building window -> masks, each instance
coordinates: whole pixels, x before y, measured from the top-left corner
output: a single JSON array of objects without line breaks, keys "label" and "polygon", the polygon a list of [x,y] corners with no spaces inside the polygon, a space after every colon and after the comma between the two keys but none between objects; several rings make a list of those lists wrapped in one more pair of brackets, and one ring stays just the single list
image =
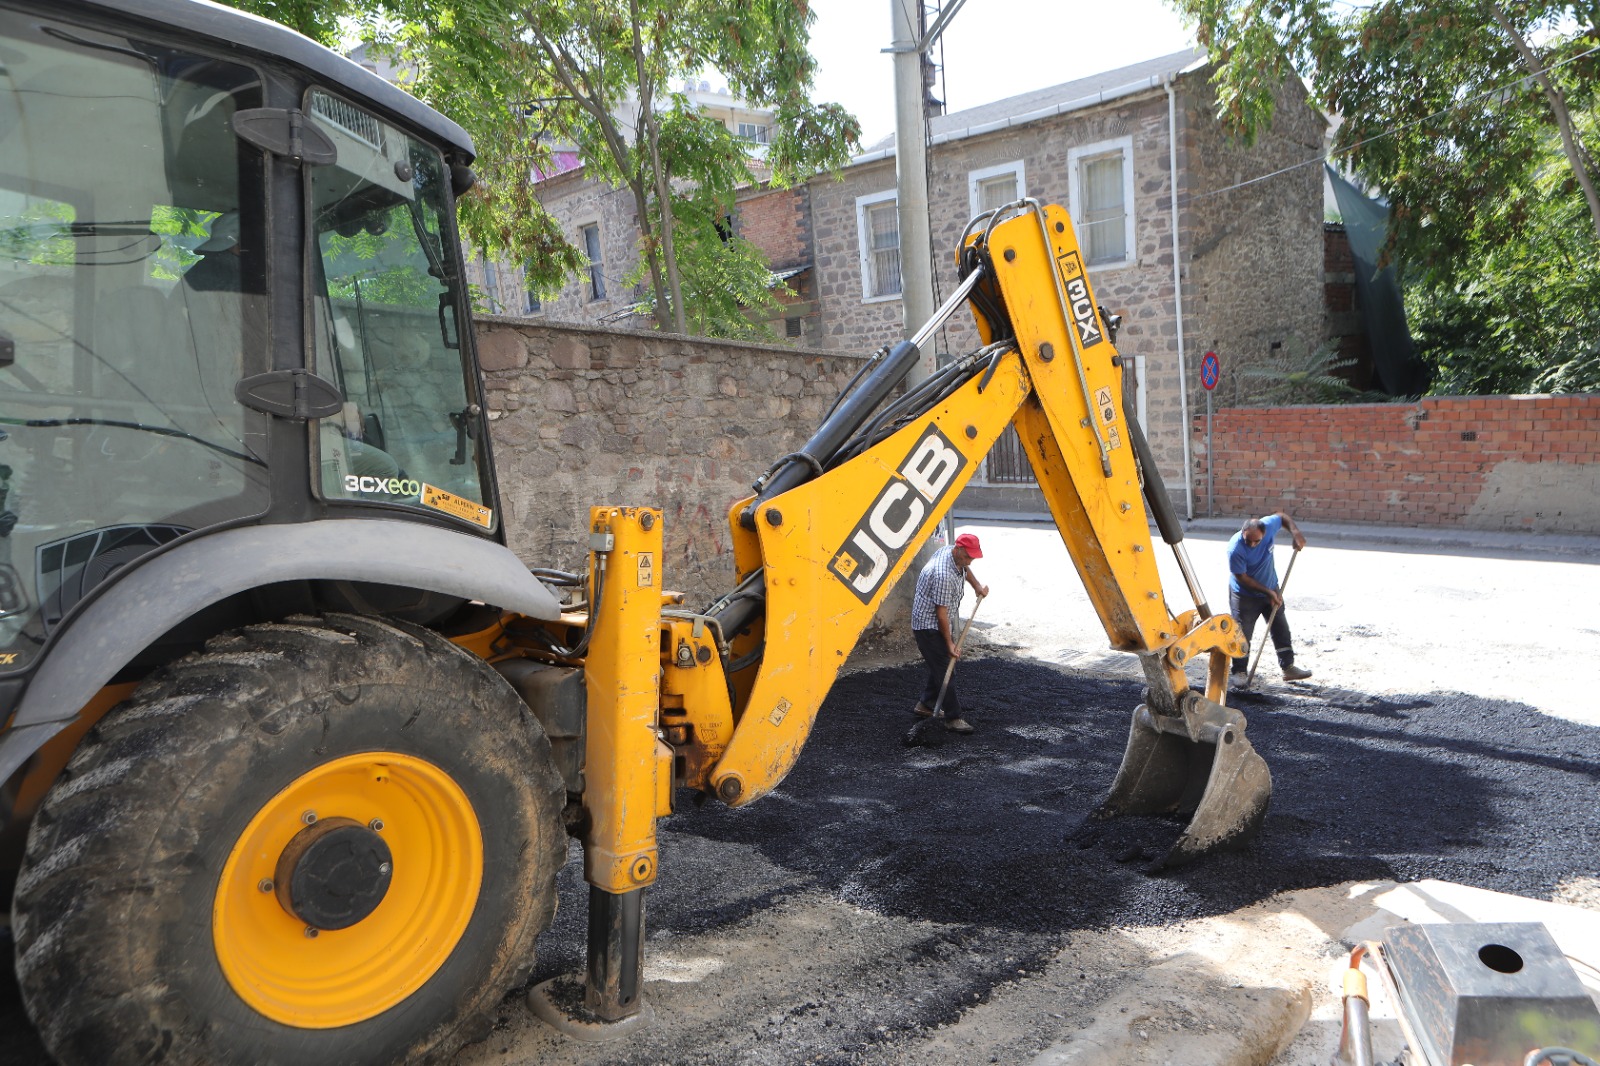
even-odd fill
[{"label": "building window", "polygon": [[800,338],[803,334],[803,328],[802,319],[798,317],[789,317],[785,319],[786,335],[789,338]]},{"label": "building window", "polygon": [[993,210],[1022,197],[1025,189],[1024,164],[1020,160],[969,172],[969,195],[971,214],[975,216],[981,213]]},{"label": "building window", "polygon": [[761,124],[740,122],[737,126],[737,136],[741,139],[763,144],[769,143],[769,126]]},{"label": "building window", "polygon": [[536,315],[542,311],[542,302],[540,294],[535,290],[532,283],[533,265],[530,260],[524,267],[523,315]]},{"label": "building window", "polygon": [[1134,260],[1133,169],[1131,155],[1131,137],[1075,148],[1069,152],[1072,215],[1086,263],[1091,266],[1126,265]]},{"label": "building window", "polygon": [[597,223],[581,227],[581,232],[585,254],[589,262],[588,266],[590,298],[594,300],[604,299],[606,295],[599,231]]},{"label": "building window", "polygon": [[483,253],[481,258],[483,271],[485,295],[485,304],[489,313],[496,314],[503,312],[503,306],[500,299],[499,288],[499,273],[497,264]]},{"label": "building window", "polygon": [[896,194],[891,191],[857,198],[858,225],[864,300],[868,302],[898,298],[902,289],[899,227]]}]

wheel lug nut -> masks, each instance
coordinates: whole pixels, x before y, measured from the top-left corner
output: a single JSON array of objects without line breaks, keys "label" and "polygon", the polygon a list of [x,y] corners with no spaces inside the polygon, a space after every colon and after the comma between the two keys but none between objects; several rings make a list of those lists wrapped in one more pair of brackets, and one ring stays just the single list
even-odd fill
[{"label": "wheel lug nut", "polygon": [[391,873],[392,869],[392,865],[389,863],[383,863],[378,868],[379,875],[387,875]]},{"label": "wheel lug nut", "polygon": [[274,881],[269,878],[263,878],[258,883],[258,889],[264,893],[269,893],[273,891],[275,887]]},{"label": "wheel lug nut", "polygon": [[381,819],[374,818],[368,823],[368,828],[374,832],[381,832],[385,826]]},{"label": "wheel lug nut", "polygon": [[318,818],[317,813],[313,810],[307,810],[302,814],[301,819],[305,825],[310,825],[315,823]]},{"label": "wheel lug nut", "polygon": [[319,930],[311,926],[307,926],[305,930],[305,937],[313,939],[319,935]]}]

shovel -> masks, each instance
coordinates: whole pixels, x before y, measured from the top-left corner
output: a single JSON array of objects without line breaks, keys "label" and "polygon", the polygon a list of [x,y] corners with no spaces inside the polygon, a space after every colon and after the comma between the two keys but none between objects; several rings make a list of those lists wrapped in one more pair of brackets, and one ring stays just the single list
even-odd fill
[{"label": "shovel", "polygon": [[[942,720],[942,703],[950,681],[957,659],[953,656],[949,662],[934,706],[932,715],[927,718],[919,718],[904,735],[903,742],[907,747],[918,746],[922,741],[922,733],[931,722]],[[958,655],[963,645],[965,637],[984,598],[980,594],[975,602],[973,610],[962,627],[956,643],[956,650]]]},{"label": "shovel", "polygon": [[1262,642],[1253,659],[1243,689],[1248,691],[1253,681],[1260,658],[1271,638],[1271,628],[1282,606],[1282,601],[1296,561],[1301,549],[1296,547],[1279,589],[1279,604],[1274,606],[1268,617]]}]

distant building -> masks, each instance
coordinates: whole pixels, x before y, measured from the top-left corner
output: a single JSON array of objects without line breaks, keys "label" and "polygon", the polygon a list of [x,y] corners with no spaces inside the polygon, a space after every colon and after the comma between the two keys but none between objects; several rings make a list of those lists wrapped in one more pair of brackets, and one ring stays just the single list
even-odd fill
[{"label": "distant building", "polygon": [[[1285,343],[1320,340],[1323,326],[1324,256],[1322,173],[1318,161],[1326,123],[1298,83],[1285,84],[1273,124],[1249,149],[1229,142],[1218,121],[1204,52],[1186,51],[930,120],[929,201],[937,293],[948,293],[957,283],[953,255],[962,230],[972,215],[1022,196],[1064,205],[1073,217],[1099,303],[1124,319],[1117,346],[1139,365],[1138,407],[1169,488],[1182,493],[1187,420],[1202,402],[1197,367],[1206,350],[1218,351],[1226,377]],[[822,347],[866,352],[904,335],[893,137],[858,155],[839,182],[822,175],[808,184]],[[1001,447],[980,479],[997,486],[1033,482],[1024,460]],[[943,350],[957,354],[978,346],[970,315],[958,314],[937,341]],[[998,489],[989,494],[991,506],[1043,507],[1035,489],[1009,494]]]},{"label": "distant building", "polygon": [[[564,322],[582,322],[634,328],[655,328],[654,316],[636,314],[632,309],[649,295],[647,284],[628,284],[624,279],[638,261],[637,209],[630,190],[605,186],[590,180],[575,147],[551,145],[555,165],[550,172],[531,175],[536,196],[568,238],[588,259],[588,267],[576,279],[569,279],[558,293],[542,297],[529,291],[521,264],[486,263],[480,254],[469,266],[470,280],[483,291],[488,308],[496,314],[540,315]],[[706,116],[719,121],[736,137],[749,142],[753,179],[764,178],[766,149],[771,137],[774,115],[702,80],[684,83],[679,91]],[[630,135],[637,118],[637,102],[631,103],[619,116],[625,133]]]}]

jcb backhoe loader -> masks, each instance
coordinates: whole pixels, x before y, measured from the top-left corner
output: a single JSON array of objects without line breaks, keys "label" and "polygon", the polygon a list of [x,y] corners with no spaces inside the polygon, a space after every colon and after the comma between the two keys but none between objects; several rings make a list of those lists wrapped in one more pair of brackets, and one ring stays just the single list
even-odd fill
[{"label": "jcb backhoe loader", "polygon": [[[1196,608],[1173,615],[1157,580],[1142,487],[1169,543],[1180,536],[1136,424],[1123,413],[1121,370],[1064,212],[1025,201],[981,218],[961,244],[962,287],[918,337],[876,357],[803,449],[778,461],[731,511],[733,591],[700,611],[661,589],[662,515],[652,508],[594,508],[586,572],[530,571],[505,547],[452,205],[471,179],[472,143],[460,128],[361,68],[273,24],[196,0],[0,0],[0,605],[0,816],[20,988],[46,1044],[63,1063],[389,1063],[445,1060],[529,971],[536,936],[549,924],[569,833],[581,840],[591,894],[585,1004],[572,1024],[623,1024],[640,1013],[644,891],[657,877],[656,822],[685,787],[738,807],[773,789],[799,756],[823,697],[865,626],[1005,426],[1015,424],[1112,645],[1140,656],[1150,685],[1103,813],[1192,813],[1171,862],[1244,841],[1261,822],[1270,779],[1224,696],[1227,657],[1244,649],[1227,616],[1211,616],[1178,546]],[[920,343],[969,300],[987,343],[909,392],[894,394]],[[1199,656],[1209,663],[1205,694],[1191,691],[1184,668]]]}]

